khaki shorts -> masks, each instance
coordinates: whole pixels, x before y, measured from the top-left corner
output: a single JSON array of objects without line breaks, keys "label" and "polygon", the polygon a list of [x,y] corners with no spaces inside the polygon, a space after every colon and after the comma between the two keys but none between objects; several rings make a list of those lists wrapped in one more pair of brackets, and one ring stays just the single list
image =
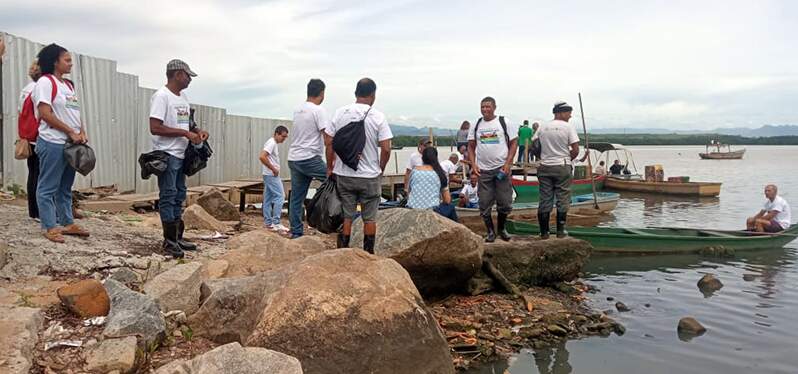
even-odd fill
[{"label": "khaki shorts", "polygon": [[343,213],[345,219],[353,219],[356,213],[357,204],[361,203],[361,214],[364,222],[375,222],[381,197],[381,184],[380,177],[372,178],[363,178],[355,177],[337,176],[337,187],[342,206]]}]

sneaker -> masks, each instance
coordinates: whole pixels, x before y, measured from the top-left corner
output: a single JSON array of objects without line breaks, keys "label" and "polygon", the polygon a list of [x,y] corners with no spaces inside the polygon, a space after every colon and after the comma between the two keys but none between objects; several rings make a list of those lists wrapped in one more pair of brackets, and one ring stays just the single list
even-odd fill
[{"label": "sneaker", "polygon": [[287,227],[281,224],[276,224],[278,225],[274,225],[274,227],[275,231],[286,232],[291,231]]}]

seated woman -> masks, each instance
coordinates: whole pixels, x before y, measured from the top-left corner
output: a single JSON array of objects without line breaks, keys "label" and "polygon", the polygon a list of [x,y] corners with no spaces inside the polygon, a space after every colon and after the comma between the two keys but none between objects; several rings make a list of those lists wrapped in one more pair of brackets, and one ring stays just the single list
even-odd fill
[{"label": "seated woman", "polygon": [[449,192],[447,175],[439,164],[437,150],[433,147],[428,147],[422,151],[422,165],[416,167],[412,170],[409,181],[410,191],[407,204],[407,208],[418,209],[432,209],[450,219],[457,220],[455,211],[451,204],[451,197]]}]

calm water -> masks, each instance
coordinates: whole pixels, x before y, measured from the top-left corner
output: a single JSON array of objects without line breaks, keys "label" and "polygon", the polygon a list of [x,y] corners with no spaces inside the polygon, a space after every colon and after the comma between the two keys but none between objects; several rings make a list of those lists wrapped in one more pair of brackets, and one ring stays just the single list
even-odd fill
[{"label": "calm water", "polygon": [[[793,241],[787,248],[741,253],[730,259],[718,259],[689,255],[665,256],[594,256],[587,268],[587,281],[601,290],[590,296],[592,306],[601,310],[614,309],[614,301],[607,301],[607,296],[622,301],[632,308],[632,312],[612,314],[628,328],[624,336],[598,337],[568,342],[552,349],[524,351],[508,363],[500,363],[477,370],[472,373],[501,373],[509,368],[511,374],[532,373],[647,373],[798,373],[798,241]],[[723,181],[721,197],[713,199],[678,199],[624,193],[618,207],[601,225],[634,227],[653,226],[673,226],[739,229],[744,226],[745,218],[759,210],[764,201],[762,190],[766,183],[777,183],[780,195],[798,212],[798,146],[748,147],[744,160],[699,160],[697,154],[705,147],[631,147],[640,172],[646,164],[663,164],[666,176],[689,175],[693,181]],[[685,316],[694,316],[708,329],[707,333],[688,341],[679,340],[676,330],[678,320]],[[714,273],[725,285],[711,297],[704,297],[695,285],[704,273]]]}]

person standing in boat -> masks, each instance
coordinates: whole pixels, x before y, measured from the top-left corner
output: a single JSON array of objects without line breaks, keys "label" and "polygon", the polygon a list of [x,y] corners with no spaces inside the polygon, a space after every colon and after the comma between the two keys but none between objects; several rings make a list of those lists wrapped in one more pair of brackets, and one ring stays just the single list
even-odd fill
[{"label": "person standing in boat", "polygon": [[572,107],[563,101],[557,101],[553,108],[554,119],[542,125],[535,134],[533,139],[540,139],[541,149],[541,164],[538,168],[538,178],[540,186],[540,199],[538,213],[539,226],[542,239],[548,239],[550,214],[556,197],[557,213],[556,234],[558,238],[566,237],[565,227],[570,201],[570,189],[573,172],[573,162],[579,153],[579,138],[575,128],[568,123],[572,112]]},{"label": "person standing in boat", "polygon": [[468,135],[470,127],[470,121],[463,121],[459,130],[456,135],[456,144],[458,148],[465,146],[467,147],[468,143]]},{"label": "person standing in boat", "polygon": [[751,231],[772,233],[779,232],[789,229],[791,222],[791,213],[789,205],[782,197],[778,196],[778,190],[777,186],[773,184],[769,184],[765,188],[764,192],[766,199],[763,209],[759,211],[756,215],[747,219],[747,230]]},{"label": "person standing in boat", "polygon": [[[511,182],[511,169],[518,144],[518,126],[500,116],[495,115],[496,103],[494,98],[485,96],[480,105],[482,116],[469,132],[469,160],[472,167],[472,173],[479,177],[478,193],[480,212],[487,230],[486,242],[494,242],[498,228],[498,234],[502,240],[509,241],[510,237],[505,228],[506,220],[512,209],[513,190]],[[498,220],[498,227],[494,228],[492,217],[492,208],[494,201],[497,206]]]}]

